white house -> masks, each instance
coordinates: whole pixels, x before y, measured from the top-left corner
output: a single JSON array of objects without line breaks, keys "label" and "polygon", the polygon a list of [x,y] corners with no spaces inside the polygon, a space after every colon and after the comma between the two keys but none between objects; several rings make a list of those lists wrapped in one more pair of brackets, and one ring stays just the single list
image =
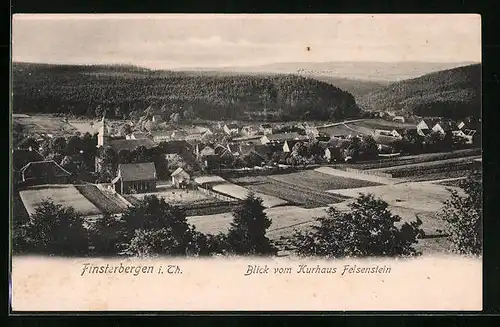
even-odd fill
[{"label": "white house", "polygon": [[172,185],[173,185],[178,188],[179,188],[183,187],[186,183],[190,181],[190,176],[185,170],[180,167],[179,166],[171,175],[172,181]]},{"label": "white house", "polygon": [[262,134],[266,135],[268,134],[272,134],[273,132],[271,124],[261,124],[259,128],[259,132]]},{"label": "white house", "polygon": [[455,130],[455,129],[452,123],[448,122],[444,121],[446,122],[439,122],[435,124],[432,128],[432,131],[437,132],[444,135],[448,132]]},{"label": "white house", "polygon": [[147,135],[145,133],[141,132],[133,132],[133,133],[126,135],[126,139],[128,140],[143,139],[147,138]]},{"label": "white house", "polygon": [[239,134],[239,126],[236,124],[226,124],[223,129],[228,135],[232,135]]}]

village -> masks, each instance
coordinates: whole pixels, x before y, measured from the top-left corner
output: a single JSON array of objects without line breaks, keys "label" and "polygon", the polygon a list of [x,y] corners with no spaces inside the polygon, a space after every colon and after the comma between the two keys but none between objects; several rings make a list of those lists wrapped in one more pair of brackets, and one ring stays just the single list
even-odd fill
[{"label": "village", "polygon": [[[415,213],[423,217],[439,209],[441,200],[446,198],[446,187],[453,187],[453,182],[464,178],[465,172],[481,165],[480,121],[469,118],[463,120],[423,119],[410,123],[400,116],[387,115],[383,118],[358,119],[322,124],[302,122],[297,124],[216,122],[204,126],[173,124],[154,114],[142,118],[137,122],[102,119],[86,125],[57,117],[43,117],[80,130],[70,137],[38,132],[27,137],[13,152],[14,179],[19,205],[28,217],[43,200],[49,199],[61,205],[73,207],[90,221],[94,221],[106,213],[119,217],[128,208],[138,204],[144,196],[153,194],[186,211],[189,221],[204,232],[219,232],[228,229],[231,210],[251,192],[261,198],[273,223],[270,233],[280,237],[300,225],[307,226],[315,216],[330,205],[343,206],[363,190],[377,194],[411,220]],[[434,219],[429,217],[427,229],[432,235],[437,229]],[[36,116],[20,115],[13,120],[28,121]],[[63,153],[73,146],[72,153]],[[79,145],[77,139],[86,141]]]}]

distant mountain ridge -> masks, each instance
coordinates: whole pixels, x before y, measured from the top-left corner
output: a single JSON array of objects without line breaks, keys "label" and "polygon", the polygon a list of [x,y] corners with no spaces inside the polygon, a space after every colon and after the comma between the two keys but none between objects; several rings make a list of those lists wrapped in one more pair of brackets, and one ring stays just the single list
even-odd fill
[{"label": "distant mountain ridge", "polygon": [[276,73],[297,74],[308,77],[315,77],[322,76],[342,78],[358,80],[364,80],[386,82],[393,82],[418,77],[429,73],[458,67],[473,64],[473,62],[442,63],[424,62],[396,62],[390,63],[378,62],[296,62],[280,63],[257,66],[235,67],[201,68],[191,68],[173,69],[176,71],[211,71],[241,73]]},{"label": "distant mountain ridge", "polygon": [[439,116],[448,117],[479,116],[481,112],[481,63],[464,66],[440,71],[427,74],[417,78],[396,82],[367,94],[358,101],[362,105],[368,106],[377,111],[394,110],[404,110],[422,116]]}]

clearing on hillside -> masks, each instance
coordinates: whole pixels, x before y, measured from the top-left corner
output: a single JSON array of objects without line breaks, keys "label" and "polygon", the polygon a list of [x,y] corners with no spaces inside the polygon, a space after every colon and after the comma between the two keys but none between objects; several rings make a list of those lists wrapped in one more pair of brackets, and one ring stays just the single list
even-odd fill
[{"label": "clearing on hillside", "polygon": [[51,116],[47,115],[32,115],[34,116],[22,117],[13,117],[13,122],[20,124],[25,131],[29,131],[30,134],[52,134],[56,136],[67,136],[75,133],[78,131],[75,128],[61,118]]}]

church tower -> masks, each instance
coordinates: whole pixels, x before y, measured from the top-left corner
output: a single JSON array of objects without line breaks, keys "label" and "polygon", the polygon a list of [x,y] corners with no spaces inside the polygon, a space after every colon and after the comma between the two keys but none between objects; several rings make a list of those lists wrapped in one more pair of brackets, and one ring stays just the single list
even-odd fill
[{"label": "church tower", "polygon": [[97,143],[97,147],[101,147],[105,145],[107,142],[109,138],[107,130],[107,128],[105,120],[105,115],[103,115],[102,121],[102,125],[99,130],[97,138],[98,138]]}]

